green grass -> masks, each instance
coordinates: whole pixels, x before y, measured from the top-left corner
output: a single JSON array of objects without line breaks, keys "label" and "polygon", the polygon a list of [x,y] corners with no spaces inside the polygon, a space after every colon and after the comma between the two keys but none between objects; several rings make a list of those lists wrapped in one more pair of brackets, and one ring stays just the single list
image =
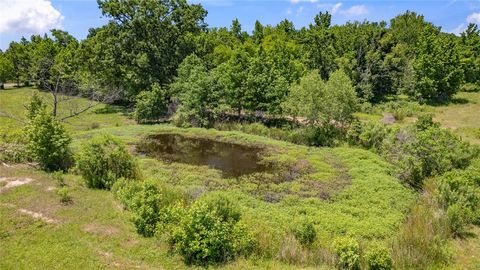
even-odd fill
[{"label": "green grass", "polygon": [[[294,224],[307,219],[313,223],[318,233],[315,248],[329,250],[334,237],[345,235],[355,236],[366,247],[371,241],[388,243],[404,221],[409,209],[416,199],[415,193],[401,184],[393,175],[391,166],[374,153],[364,150],[346,147],[330,148],[320,148],[301,146],[235,131],[219,131],[212,129],[182,129],[169,125],[134,125],[121,110],[108,111],[108,105],[99,104],[96,108],[70,121],[67,127],[74,139],[72,149],[76,153],[84,142],[95,135],[108,134],[120,137],[134,154],[135,144],[149,134],[162,133],[176,133],[191,137],[207,137],[219,140],[263,147],[267,153],[263,162],[281,164],[279,172],[296,166],[299,170],[297,178],[277,182],[279,175],[271,173],[247,176],[238,179],[223,179],[219,171],[206,167],[175,163],[166,163],[141,156],[137,156],[145,179],[152,179],[164,184],[175,186],[194,198],[209,192],[225,193],[241,207],[244,221],[257,237],[264,253],[271,257],[242,259],[220,267],[228,269],[293,269],[300,266],[282,264],[278,259],[277,255],[284,238]],[[165,242],[155,238],[141,238],[130,221],[130,213],[123,210],[110,192],[87,189],[78,175],[68,174],[66,180],[74,203],[63,205],[52,188],[56,182],[47,174],[25,166],[11,167],[0,166],[0,177],[34,178],[32,183],[5,191],[0,196],[0,269],[21,268],[27,269],[44,268],[82,268],[86,269],[115,268],[182,269],[191,267],[184,265],[180,257],[171,252]],[[23,105],[34,90],[28,88],[0,91],[0,108],[17,117],[22,117],[24,113]],[[42,213],[59,222],[51,224],[40,221],[19,212],[21,208]],[[7,132],[21,130],[21,125],[10,119],[0,118],[0,130]],[[319,263],[310,266],[328,268],[332,266]],[[60,107],[61,114],[68,113],[68,107]],[[92,123],[98,123],[98,127],[92,128]],[[85,100],[74,101],[85,104]],[[99,109],[108,112],[99,113]]]},{"label": "green grass", "polygon": [[460,92],[454,98],[454,102],[451,104],[443,106],[435,107],[435,120],[441,123],[445,127],[452,129],[468,140],[474,143],[480,144],[480,92]]},{"label": "green grass", "polygon": [[[97,105],[77,117],[65,120],[65,125],[69,131],[74,132],[106,127],[129,125],[134,122],[128,119],[125,114],[125,110],[120,107],[97,103]],[[25,121],[25,107],[35,89],[30,87],[25,88],[4,90],[0,90],[0,113],[5,113],[17,119],[17,120],[0,116],[0,126],[4,132],[12,132],[21,130],[23,125],[21,121]],[[58,112],[59,118],[70,115],[71,112],[88,106],[90,102],[83,98],[75,98],[59,103]],[[40,92],[41,96],[51,109],[52,95],[46,92]]]}]

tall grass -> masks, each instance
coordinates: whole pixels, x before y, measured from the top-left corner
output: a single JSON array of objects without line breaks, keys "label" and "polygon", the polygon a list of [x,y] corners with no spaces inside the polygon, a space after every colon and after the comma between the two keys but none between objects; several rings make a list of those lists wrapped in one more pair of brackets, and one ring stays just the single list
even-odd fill
[{"label": "tall grass", "polygon": [[447,215],[442,209],[434,195],[436,187],[431,179],[426,182],[423,193],[419,199],[417,204],[414,205],[406,221],[403,225],[399,233],[394,239],[392,245],[392,255],[396,269],[425,269],[437,265],[445,265],[451,258],[448,247],[448,241],[451,234],[449,230]]}]

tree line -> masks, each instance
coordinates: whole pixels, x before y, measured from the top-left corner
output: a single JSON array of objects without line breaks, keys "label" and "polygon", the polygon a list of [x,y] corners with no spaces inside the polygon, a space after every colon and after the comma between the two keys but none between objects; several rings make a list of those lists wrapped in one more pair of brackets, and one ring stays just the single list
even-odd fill
[{"label": "tree line", "polygon": [[[338,120],[318,110],[318,106],[340,111],[350,111],[337,102],[320,104],[314,99],[330,96],[338,98],[324,98],[331,101],[344,100],[349,106],[362,102],[376,103],[400,94],[421,102],[446,102],[460,89],[475,90],[480,88],[480,29],[473,23],[459,36],[443,32],[421,15],[408,11],[386,22],[348,22],[343,25],[332,25],[329,12],[320,12],[308,26],[297,29],[291,21],[284,20],[276,25],[264,25],[257,21],[252,33],[245,32],[236,18],[229,27],[211,28],[204,22],[208,12],[199,4],[189,4],[184,0],[165,1],[117,0],[98,0],[98,6],[109,22],[102,27],[90,29],[86,40],[79,41],[65,31],[52,30],[49,35],[35,35],[10,44],[6,51],[0,53],[0,84],[13,80],[18,86],[34,84],[43,89],[61,93],[108,97],[108,101],[125,101],[136,106],[135,116],[139,122],[155,120],[168,113],[177,112],[176,118],[183,125],[207,126],[212,121],[227,114],[266,114],[273,116],[299,114],[311,121],[327,121]],[[342,82],[332,87],[307,88],[309,83],[328,86],[331,78]],[[309,110],[295,104],[298,98]]]}]

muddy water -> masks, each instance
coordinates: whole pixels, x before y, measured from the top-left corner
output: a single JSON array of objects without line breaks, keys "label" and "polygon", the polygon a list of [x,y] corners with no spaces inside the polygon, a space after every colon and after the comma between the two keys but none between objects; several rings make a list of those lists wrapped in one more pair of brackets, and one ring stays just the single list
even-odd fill
[{"label": "muddy water", "polygon": [[259,163],[262,150],[259,148],[236,144],[217,141],[205,138],[191,138],[176,134],[158,134],[150,136],[145,140],[137,145],[137,151],[150,157],[156,158],[168,162],[176,162],[197,165],[206,165],[214,169],[221,170],[223,177],[237,177],[242,175],[265,171],[267,169]]}]

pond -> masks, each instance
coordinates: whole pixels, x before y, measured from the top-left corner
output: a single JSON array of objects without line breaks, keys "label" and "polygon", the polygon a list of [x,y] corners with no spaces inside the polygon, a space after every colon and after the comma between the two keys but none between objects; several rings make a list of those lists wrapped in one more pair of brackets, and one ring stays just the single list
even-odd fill
[{"label": "pond", "polygon": [[159,159],[166,162],[176,162],[197,165],[206,165],[213,169],[221,170],[223,177],[229,178],[259,172],[265,171],[266,167],[260,164],[262,150],[261,148],[225,142],[218,141],[206,138],[191,138],[177,134],[158,134],[149,136],[143,141],[137,145],[137,151],[147,156]]}]

